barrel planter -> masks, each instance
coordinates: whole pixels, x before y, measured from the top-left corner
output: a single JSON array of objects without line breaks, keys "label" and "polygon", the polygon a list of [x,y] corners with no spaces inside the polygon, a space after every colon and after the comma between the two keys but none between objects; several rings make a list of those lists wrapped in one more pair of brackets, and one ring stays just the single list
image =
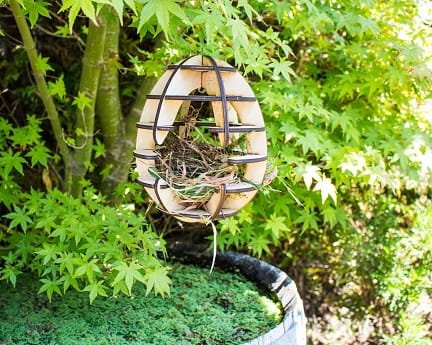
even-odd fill
[{"label": "barrel planter", "polygon": [[[238,272],[259,286],[276,295],[281,302],[284,312],[284,317],[281,323],[268,332],[242,345],[306,345],[306,320],[302,301],[297,290],[295,283],[285,272],[270,264],[247,255],[235,252],[228,251],[221,253],[217,253],[216,262],[216,266],[224,270]],[[206,248],[199,245],[176,242],[168,245],[168,252],[171,259],[182,262],[201,266],[205,265],[209,266],[212,260],[212,253],[206,250]]]}]

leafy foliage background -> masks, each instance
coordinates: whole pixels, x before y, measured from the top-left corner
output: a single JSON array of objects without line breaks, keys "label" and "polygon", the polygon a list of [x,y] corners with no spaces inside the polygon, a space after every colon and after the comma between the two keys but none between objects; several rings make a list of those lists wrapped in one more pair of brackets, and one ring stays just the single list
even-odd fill
[{"label": "leafy foliage background", "polygon": [[[316,316],[313,326],[320,327],[320,318],[329,315],[352,319],[348,333],[330,341],[348,343],[426,344],[431,338],[426,325],[431,315],[414,306],[430,302],[431,284],[432,219],[431,192],[432,153],[431,138],[431,10],[427,2],[411,0],[395,1],[323,1],[301,0],[285,1],[63,0],[57,4],[40,0],[1,1],[0,10],[0,114],[0,171],[1,233],[1,278],[19,286],[19,273],[28,269],[40,273],[41,291],[51,297],[72,288],[89,293],[91,302],[99,295],[133,292],[134,282],[142,282],[159,294],[169,293],[169,277],[156,253],[164,251],[164,240],[183,239],[204,240],[205,230],[193,228],[181,230],[176,223],[149,207],[141,189],[134,182],[133,172],[127,181],[128,164],[135,134],[134,123],[149,89],[167,64],[193,54],[209,54],[232,63],[247,76],[257,95],[265,115],[270,152],[278,168],[278,178],[237,216],[220,222],[218,244],[221,249],[234,248],[251,252],[284,267],[298,281],[309,315]],[[331,337],[329,328],[310,336],[315,344]],[[354,320],[370,320],[373,329],[365,335]],[[32,33],[24,37],[21,27],[28,25]],[[17,26],[19,16],[27,18]],[[31,56],[31,42],[36,49]]]}]

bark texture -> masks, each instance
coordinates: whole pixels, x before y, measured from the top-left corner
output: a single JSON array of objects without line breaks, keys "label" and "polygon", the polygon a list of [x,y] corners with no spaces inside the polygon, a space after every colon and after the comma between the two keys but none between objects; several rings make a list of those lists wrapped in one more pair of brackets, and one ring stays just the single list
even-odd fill
[{"label": "bark texture", "polygon": [[85,176],[91,162],[91,157],[93,142],[95,118],[95,107],[96,99],[103,62],[104,49],[106,37],[107,26],[106,19],[108,9],[104,7],[97,18],[97,25],[91,21],[90,22],[85,52],[84,53],[82,70],[79,88],[79,92],[83,94],[90,99],[90,104],[84,107],[82,111],[77,110],[76,128],[81,130],[84,134],[77,137],[74,157],[72,169],[72,179],[70,191],[72,195],[77,197],[81,196],[82,190],[82,180]]}]

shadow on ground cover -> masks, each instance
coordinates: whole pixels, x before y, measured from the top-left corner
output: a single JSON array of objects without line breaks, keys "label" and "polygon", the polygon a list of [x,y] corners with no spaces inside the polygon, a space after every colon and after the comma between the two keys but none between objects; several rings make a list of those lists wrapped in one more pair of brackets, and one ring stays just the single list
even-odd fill
[{"label": "shadow on ground cover", "polygon": [[145,297],[145,285],[135,284],[132,298],[122,296],[97,300],[89,306],[88,297],[83,294],[71,291],[61,298],[57,297],[50,304],[45,295],[37,295],[37,279],[29,275],[22,277],[21,290],[16,290],[2,282],[0,286],[0,345],[18,345],[29,344],[52,345],[56,344],[67,345],[78,344],[82,345],[127,344],[238,344],[262,334],[276,325],[282,318],[279,306],[268,297],[259,292],[253,284],[236,275],[217,271],[209,275],[208,270],[179,264],[173,264],[171,274],[172,281],[171,296],[164,299],[151,294]]}]

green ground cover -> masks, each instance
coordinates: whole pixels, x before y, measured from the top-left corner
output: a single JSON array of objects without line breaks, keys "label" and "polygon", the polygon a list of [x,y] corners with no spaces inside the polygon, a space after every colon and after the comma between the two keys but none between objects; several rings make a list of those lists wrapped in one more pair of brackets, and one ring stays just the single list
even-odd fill
[{"label": "green ground cover", "polygon": [[143,344],[174,344],[178,345],[195,344],[239,344],[266,332],[281,321],[282,314],[278,304],[260,292],[254,284],[235,274],[215,271],[210,275],[207,269],[173,263],[170,275],[173,282],[170,296],[166,298],[155,297],[152,293],[145,298],[146,293],[144,284],[138,284],[134,286],[132,298],[124,296],[102,299],[97,299],[90,306],[87,295],[71,291],[63,297],[55,296],[51,304],[45,295],[36,295],[38,280],[29,275],[21,276],[22,281],[19,289],[14,289],[3,281],[0,286],[0,345],[20,345],[29,344],[52,345],[56,344],[67,345]]}]

